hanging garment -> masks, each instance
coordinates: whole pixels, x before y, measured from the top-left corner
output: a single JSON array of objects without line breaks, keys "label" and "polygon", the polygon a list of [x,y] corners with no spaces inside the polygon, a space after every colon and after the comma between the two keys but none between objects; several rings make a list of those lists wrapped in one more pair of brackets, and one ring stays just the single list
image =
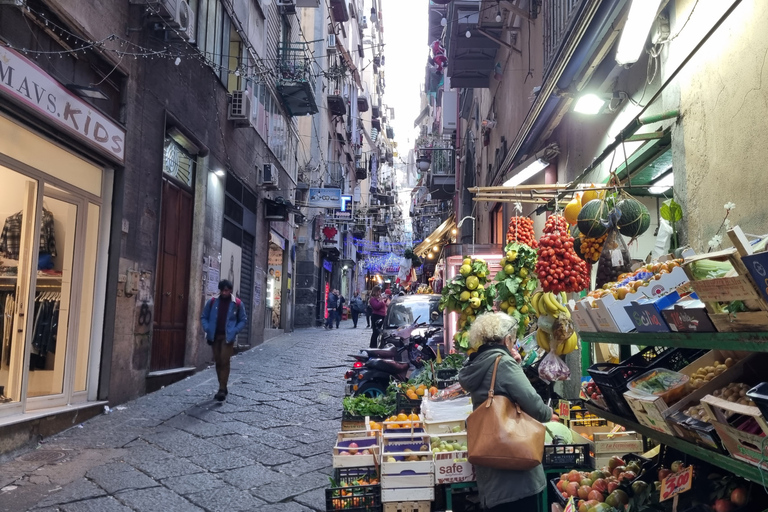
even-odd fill
[{"label": "hanging garment", "polygon": [[[7,258],[18,260],[20,252],[23,216],[22,212],[7,217],[1,234],[0,232],[0,254],[4,254]],[[43,208],[43,217],[41,226],[40,237],[39,252],[51,255],[52,259],[56,257],[56,248],[54,228],[54,219],[53,214],[49,211]]]},{"label": "hanging garment", "polygon": [[30,369],[44,369],[48,353],[55,353],[60,301],[52,299],[48,296],[43,295],[43,299],[39,297],[35,304],[35,318],[32,339],[32,350],[30,360]]}]

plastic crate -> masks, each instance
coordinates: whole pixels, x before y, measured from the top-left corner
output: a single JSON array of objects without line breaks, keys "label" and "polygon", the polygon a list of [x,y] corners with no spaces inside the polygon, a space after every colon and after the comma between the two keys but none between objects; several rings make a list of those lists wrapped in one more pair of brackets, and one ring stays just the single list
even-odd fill
[{"label": "plastic crate", "polygon": [[421,400],[412,400],[403,394],[398,393],[396,399],[396,414],[401,412],[405,412],[407,414],[412,413],[420,414]]},{"label": "plastic crate", "polygon": [[665,368],[675,371],[679,371],[705,353],[707,350],[695,349],[677,349],[651,346],[644,349],[619,364],[605,363],[596,363],[589,367],[588,372],[600,390],[609,409],[616,414],[627,418],[634,419],[635,415],[623,396],[629,380],[649,370],[657,368]]},{"label": "plastic crate", "polygon": [[325,490],[326,496],[326,512],[347,511],[369,511],[378,512],[382,511],[381,498],[381,489],[380,484],[370,485],[350,485],[362,478],[374,479],[378,480],[378,473],[375,467],[339,468],[335,470],[334,479],[337,484],[343,487],[333,487]]},{"label": "plastic crate", "polygon": [[384,512],[430,512],[432,501],[422,501],[394,502],[384,504]]},{"label": "plastic crate", "polygon": [[542,462],[544,468],[594,469],[594,459],[590,452],[590,444],[565,444],[563,445],[545,445]]},{"label": "plastic crate", "polygon": [[359,467],[337,468],[334,471],[334,479],[337,484],[350,484],[362,478],[370,480],[374,479],[379,480],[379,470],[374,466],[370,466],[368,467]]},{"label": "plastic crate", "polygon": [[557,484],[560,480],[560,476],[551,480],[550,481],[550,485],[552,492],[556,497],[559,504],[565,507],[567,500],[562,494],[560,490],[557,488]]},{"label": "plastic crate", "polygon": [[458,378],[458,374],[459,370],[457,369],[452,369],[440,369],[436,371],[436,378],[439,380],[455,380]]}]

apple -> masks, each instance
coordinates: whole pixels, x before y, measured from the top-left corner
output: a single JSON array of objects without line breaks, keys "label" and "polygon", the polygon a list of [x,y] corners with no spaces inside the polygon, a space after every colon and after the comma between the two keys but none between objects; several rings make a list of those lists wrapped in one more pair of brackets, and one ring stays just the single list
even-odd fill
[{"label": "apple", "polygon": [[590,500],[594,500],[600,503],[604,502],[605,500],[604,496],[603,496],[602,492],[596,490],[592,490],[589,494],[588,496]]},{"label": "apple", "polygon": [[658,472],[658,481],[662,481],[669,476],[672,472],[670,469],[666,468],[661,468]]},{"label": "apple", "polygon": [[732,502],[726,499],[719,499],[715,501],[713,508],[715,512],[731,512],[734,508]]},{"label": "apple", "polygon": [[347,451],[342,451],[338,453],[340,454],[338,455],[345,455],[343,456],[349,455],[351,454]]},{"label": "apple", "polygon": [[585,500],[587,499],[589,494],[592,490],[590,486],[583,486],[579,487],[578,492],[579,498],[583,499],[581,500]]},{"label": "apple", "polygon": [[353,442],[348,445],[349,450],[349,453],[353,455],[355,455],[357,452],[358,444],[354,442]]},{"label": "apple", "polygon": [[672,473],[677,473],[681,471],[684,467],[684,466],[683,462],[678,460],[673,462],[670,467]]},{"label": "apple", "polygon": [[608,468],[612,471],[617,467],[621,466],[625,466],[625,462],[619,457],[615,456],[609,460]]},{"label": "apple", "polygon": [[366,449],[365,449],[361,452],[358,453],[361,455],[369,455],[371,454],[370,450]]},{"label": "apple", "polygon": [[731,492],[730,499],[731,502],[738,507],[746,505],[748,500],[747,492],[744,488],[740,487],[735,489]]},{"label": "apple", "polygon": [[566,493],[570,496],[576,496],[578,495],[579,485],[577,482],[571,482],[567,484],[566,489]]}]

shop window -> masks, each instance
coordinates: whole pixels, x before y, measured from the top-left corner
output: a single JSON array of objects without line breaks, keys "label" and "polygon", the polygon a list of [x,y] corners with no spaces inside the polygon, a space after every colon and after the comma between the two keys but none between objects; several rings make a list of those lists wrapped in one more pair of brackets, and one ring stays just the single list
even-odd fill
[{"label": "shop window", "polygon": [[498,205],[491,211],[492,237],[492,244],[506,245],[505,232],[503,205]]}]

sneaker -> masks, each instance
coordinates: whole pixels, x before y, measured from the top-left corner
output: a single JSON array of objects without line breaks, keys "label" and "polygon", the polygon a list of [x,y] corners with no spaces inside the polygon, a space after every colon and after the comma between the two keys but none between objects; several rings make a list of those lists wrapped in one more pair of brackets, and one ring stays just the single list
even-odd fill
[{"label": "sneaker", "polygon": [[214,398],[218,401],[224,401],[228,393],[227,391],[223,390],[219,390],[216,394]]}]

